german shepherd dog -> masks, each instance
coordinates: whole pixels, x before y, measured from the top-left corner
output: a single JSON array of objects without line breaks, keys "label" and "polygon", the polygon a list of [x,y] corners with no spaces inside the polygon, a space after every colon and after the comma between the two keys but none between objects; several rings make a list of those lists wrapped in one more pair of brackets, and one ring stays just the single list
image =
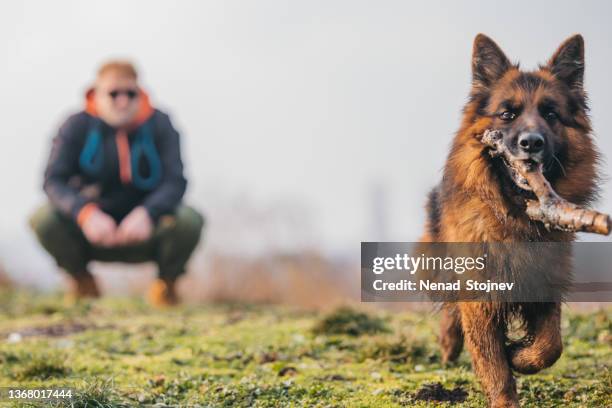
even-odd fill
[{"label": "german shepherd dog", "polygon": [[[445,165],[442,182],[430,193],[427,209],[429,214],[423,242],[570,242],[574,240],[574,233],[550,230],[540,223],[529,220],[525,213],[524,201],[531,195],[501,159],[491,157],[477,138],[487,129],[502,130],[507,148],[517,157],[543,163],[544,174],[558,194],[577,205],[587,205],[596,196],[598,155],[592,138],[586,97],[583,87],[584,61],[584,42],[582,36],[574,35],[561,45],[546,64],[531,72],[522,71],[517,64],[511,63],[496,43],[485,35],[479,34],[473,44],[471,93],[464,109],[460,128],[455,137]],[[490,407],[519,407],[518,396],[512,371],[527,374],[535,373],[555,363],[562,353],[562,340],[560,332],[560,303],[481,302],[445,303],[442,309],[440,342],[443,362],[448,363],[457,359],[465,343],[472,357],[473,367],[486,395]],[[510,342],[508,338],[508,325],[515,319],[521,319],[527,334],[521,341]],[[569,259],[564,274],[571,275]]]}]

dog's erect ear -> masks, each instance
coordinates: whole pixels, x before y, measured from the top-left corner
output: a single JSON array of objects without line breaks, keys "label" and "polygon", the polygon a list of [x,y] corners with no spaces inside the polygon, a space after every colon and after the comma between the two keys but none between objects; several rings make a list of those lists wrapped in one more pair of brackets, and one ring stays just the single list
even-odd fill
[{"label": "dog's erect ear", "polygon": [[511,66],[510,62],[498,45],[490,38],[483,34],[478,34],[474,40],[472,58],[472,81],[474,87],[490,87],[496,81],[501,78],[504,74]]},{"label": "dog's erect ear", "polygon": [[578,34],[569,38],[562,43],[549,61],[548,65],[552,73],[559,79],[565,82],[572,89],[579,89],[583,87],[584,67],[584,41],[582,36]]}]

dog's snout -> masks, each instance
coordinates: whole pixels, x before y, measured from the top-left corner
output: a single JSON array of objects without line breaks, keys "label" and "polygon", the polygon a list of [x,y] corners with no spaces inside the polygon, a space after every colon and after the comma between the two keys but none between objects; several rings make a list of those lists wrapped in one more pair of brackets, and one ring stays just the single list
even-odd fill
[{"label": "dog's snout", "polygon": [[530,153],[537,153],[543,150],[545,145],[545,138],[541,134],[537,133],[529,132],[525,132],[520,135],[518,139],[518,144],[519,148],[525,152]]}]

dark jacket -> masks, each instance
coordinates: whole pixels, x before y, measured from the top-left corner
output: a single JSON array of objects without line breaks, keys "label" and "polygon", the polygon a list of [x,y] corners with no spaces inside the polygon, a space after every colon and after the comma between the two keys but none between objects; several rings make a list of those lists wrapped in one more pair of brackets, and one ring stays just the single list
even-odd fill
[{"label": "dark jacket", "polygon": [[[53,205],[66,215],[76,220],[81,210],[86,204],[93,203],[119,223],[135,206],[143,205],[156,223],[161,215],[172,213],[181,201],[186,188],[180,151],[179,135],[172,125],[168,115],[150,107],[148,113],[133,129],[123,132],[124,142],[123,147],[119,137],[121,133],[104,122],[88,109],[68,118],[53,141],[52,150],[45,174],[44,189]],[[143,94],[146,104],[149,99]]]}]

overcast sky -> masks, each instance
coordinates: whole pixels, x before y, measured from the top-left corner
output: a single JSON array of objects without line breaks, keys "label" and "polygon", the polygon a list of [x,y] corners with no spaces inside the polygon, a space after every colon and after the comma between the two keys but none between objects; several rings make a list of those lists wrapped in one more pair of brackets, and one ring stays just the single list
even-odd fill
[{"label": "overcast sky", "polygon": [[[308,236],[330,251],[354,251],[362,240],[417,240],[423,224],[425,193],[436,183],[469,89],[472,38],[481,31],[495,39],[510,57],[529,69],[546,60],[566,37],[579,31],[586,39],[586,87],[590,97],[595,134],[604,156],[612,154],[612,83],[610,79],[612,26],[610,2],[516,1],[495,4],[491,2],[323,1],[51,1],[3,2],[0,6],[0,106],[2,129],[0,152],[0,186],[2,190],[0,260],[18,273],[49,262],[26,227],[27,215],[45,199],[41,191],[42,173],[53,134],[66,115],[82,108],[82,96],[100,62],[110,57],[129,57],[140,67],[143,83],[158,108],[168,111],[183,137],[183,152],[190,181],[187,199],[204,209],[221,226],[232,213],[218,209],[229,196],[252,201],[254,206],[295,205],[307,216]],[[612,213],[612,185],[607,181],[599,208]],[[385,232],[373,227],[376,204],[385,215]],[[371,198],[378,191],[385,197],[377,205]],[[612,174],[609,162],[605,166],[606,174]]]}]

